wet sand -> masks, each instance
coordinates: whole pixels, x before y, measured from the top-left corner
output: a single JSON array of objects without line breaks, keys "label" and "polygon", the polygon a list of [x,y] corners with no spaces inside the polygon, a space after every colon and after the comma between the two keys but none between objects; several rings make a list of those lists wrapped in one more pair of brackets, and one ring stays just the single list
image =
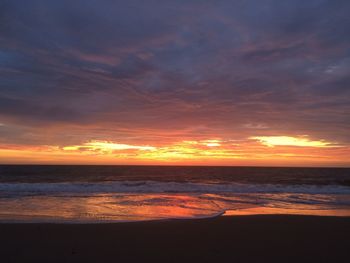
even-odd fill
[{"label": "wet sand", "polygon": [[327,217],[283,215],[256,215],[254,216],[227,216],[210,219],[186,220],[176,220],[145,222],[102,224],[0,224],[0,262],[118,262],[265,262],[350,262],[350,217]]}]

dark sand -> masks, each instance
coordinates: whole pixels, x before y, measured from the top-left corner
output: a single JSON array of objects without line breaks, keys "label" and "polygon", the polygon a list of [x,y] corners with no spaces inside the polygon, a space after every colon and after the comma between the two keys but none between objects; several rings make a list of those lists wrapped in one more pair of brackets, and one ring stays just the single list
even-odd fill
[{"label": "dark sand", "polygon": [[0,263],[13,262],[145,262],[247,262],[350,262],[350,218],[270,215],[254,216],[221,217],[213,219],[161,221],[130,223],[108,224],[0,224]]}]

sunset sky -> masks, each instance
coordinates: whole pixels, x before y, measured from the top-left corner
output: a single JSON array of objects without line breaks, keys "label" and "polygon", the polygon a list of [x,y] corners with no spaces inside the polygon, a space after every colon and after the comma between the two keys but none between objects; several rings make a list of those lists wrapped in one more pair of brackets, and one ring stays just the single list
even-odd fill
[{"label": "sunset sky", "polygon": [[2,0],[0,4],[0,163],[87,164],[146,164],[308,166],[350,166],[350,0],[263,0],[247,1],[218,0],[212,1],[186,0],[112,1],[90,0]]}]

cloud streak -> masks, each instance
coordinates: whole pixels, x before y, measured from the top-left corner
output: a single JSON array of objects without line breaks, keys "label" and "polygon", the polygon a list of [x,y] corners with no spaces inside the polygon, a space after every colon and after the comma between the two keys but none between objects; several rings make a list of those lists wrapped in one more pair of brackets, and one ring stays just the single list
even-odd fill
[{"label": "cloud streak", "polygon": [[323,141],[315,141],[311,140],[304,136],[302,137],[279,136],[258,136],[256,137],[250,137],[250,139],[256,140],[267,146],[271,147],[278,146],[289,146],[310,147],[316,147],[320,148],[327,147],[338,147],[333,144],[329,142]]}]

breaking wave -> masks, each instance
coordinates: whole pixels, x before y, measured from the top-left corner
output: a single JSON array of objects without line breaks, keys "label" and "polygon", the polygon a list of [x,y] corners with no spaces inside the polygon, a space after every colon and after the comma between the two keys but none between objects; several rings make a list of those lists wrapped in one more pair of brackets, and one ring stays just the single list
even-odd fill
[{"label": "breaking wave", "polygon": [[125,181],[121,182],[87,183],[0,183],[0,192],[3,193],[18,195],[33,194],[42,194],[75,193],[81,194],[84,193],[168,193],[205,193],[209,194],[232,193],[289,193],[322,194],[350,194],[350,187],[338,185],[293,185],[271,184],[247,184],[237,183],[219,184],[197,183],[164,182],[148,181]]}]

